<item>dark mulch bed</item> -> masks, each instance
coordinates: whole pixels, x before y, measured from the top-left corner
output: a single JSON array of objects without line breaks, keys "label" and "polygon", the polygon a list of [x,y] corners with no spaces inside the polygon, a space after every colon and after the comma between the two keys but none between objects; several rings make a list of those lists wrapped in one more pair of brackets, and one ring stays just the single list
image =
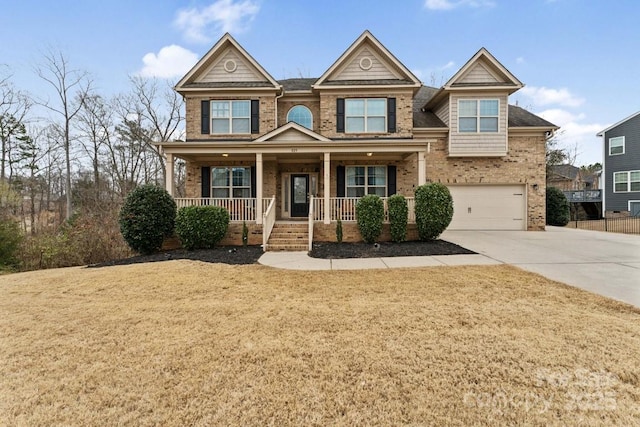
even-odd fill
[{"label": "dark mulch bed", "polygon": [[[333,243],[319,242],[313,244],[313,250],[309,253],[310,257],[329,259],[411,256],[465,254],[472,254],[476,253],[459,246],[442,240],[422,242],[415,241],[396,243],[380,243],[376,246],[372,244],[360,243]],[[102,267],[185,259],[214,263],[221,263],[233,265],[255,264],[263,254],[261,246],[234,247],[222,246],[213,249],[188,251],[183,249],[164,251],[155,254],[134,256],[129,258],[114,260],[87,266],[90,267]]]},{"label": "dark mulch bed", "polygon": [[421,256],[444,255],[467,254],[476,254],[474,252],[452,243],[441,240],[436,240],[432,241],[411,241],[395,243],[385,242],[375,244],[357,243],[337,243],[319,242],[313,244],[313,250],[309,253],[310,257],[329,259],[360,258],[377,257]]},{"label": "dark mulch bed", "polygon": [[222,263],[235,265],[248,264],[255,264],[263,253],[261,246],[231,247],[220,246],[213,249],[198,250],[188,251],[184,249],[179,249],[161,252],[149,255],[141,255],[123,259],[109,261],[97,264],[90,265],[89,267],[100,267],[164,261],[171,260],[187,259],[213,263]]}]

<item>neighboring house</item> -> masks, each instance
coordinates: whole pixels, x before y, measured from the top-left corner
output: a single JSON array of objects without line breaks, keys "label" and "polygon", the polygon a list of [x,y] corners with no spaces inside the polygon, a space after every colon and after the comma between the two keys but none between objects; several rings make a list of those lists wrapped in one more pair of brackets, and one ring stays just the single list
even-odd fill
[{"label": "neighboring house", "polygon": [[604,155],[603,172],[602,176],[604,193],[603,207],[606,217],[631,215],[640,217],[640,111],[603,130],[596,135],[603,138]]},{"label": "neighboring house", "polygon": [[602,215],[602,193],[599,187],[599,177],[600,171],[590,171],[568,164],[561,165],[552,165],[547,168],[547,187],[551,186],[556,187],[562,190],[570,204],[571,220],[579,219],[581,220],[588,219],[599,219]]},{"label": "neighboring house", "polygon": [[558,127],[508,102],[508,97],[524,85],[482,47],[441,89],[426,86],[370,33],[366,31],[318,78],[275,79],[227,33],[179,82],[175,88],[186,100],[186,142],[161,143],[160,148],[167,158],[167,189],[173,193],[173,164],[176,157],[186,160],[186,199],[176,199],[179,207],[190,204],[216,204],[229,208],[232,222],[226,243],[239,243],[243,220],[250,229],[250,242],[255,243],[262,234],[267,238],[274,223],[311,217],[314,240],[335,241],[336,220],[342,220],[345,240],[359,240],[355,219],[355,204],[360,196],[374,193],[384,198],[397,193],[407,197],[412,208],[415,187],[430,181],[447,184],[453,196],[455,213],[449,229],[545,230],[545,141]]}]

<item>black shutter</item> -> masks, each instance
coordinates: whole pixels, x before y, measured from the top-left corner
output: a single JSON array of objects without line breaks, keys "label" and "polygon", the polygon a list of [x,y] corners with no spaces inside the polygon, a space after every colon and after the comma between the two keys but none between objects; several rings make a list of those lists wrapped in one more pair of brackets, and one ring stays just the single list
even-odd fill
[{"label": "black shutter", "polygon": [[201,134],[210,134],[210,100],[202,100],[201,103]]},{"label": "black shutter", "polygon": [[345,99],[338,97],[336,107],[336,131],[339,133],[345,133]]},{"label": "black shutter", "polygon": [[396,194],[396,181],[397,169],[395,165],[388,165],[387,168],[387,196],[390,196]]},{"label": "black shutter", "polygon": [[[257,197],[257,186],[256,181],[257,183],[256,171],[256,167],[252,165],[250,173],[252,175],[250,176],[251,182],[251,195],[252,199]],[[256,201],[259,202],[261,201]]]},{"label": "black shutter", "polygon": [[211,195],[211,172],[210,167],[201,167],[201,197],[205,198],[209,198]]},{"label": "black shutter", "polygon": [[337,197],[345,197],[345,167],[343,166],[337,166],[336,174],[337,178]]},{"label": "black shutter", "polygon": [[251,100],[251,134],[255,134],[259,133],[259,100]]},{"label": "black shutter", "polygon": [[396,98],[387,98],[387,131],[390,133],[396,133]]}]

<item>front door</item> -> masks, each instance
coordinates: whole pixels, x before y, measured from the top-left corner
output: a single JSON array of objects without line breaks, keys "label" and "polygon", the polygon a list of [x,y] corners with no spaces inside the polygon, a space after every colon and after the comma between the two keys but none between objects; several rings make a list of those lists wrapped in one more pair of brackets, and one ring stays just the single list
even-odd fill
[{"label": "front door", "polygon": [[309,209],[309,200],[308,196],[309,192],[309,174],[293,174],[291,177],[291,217],[304,217],[308,215]]}]

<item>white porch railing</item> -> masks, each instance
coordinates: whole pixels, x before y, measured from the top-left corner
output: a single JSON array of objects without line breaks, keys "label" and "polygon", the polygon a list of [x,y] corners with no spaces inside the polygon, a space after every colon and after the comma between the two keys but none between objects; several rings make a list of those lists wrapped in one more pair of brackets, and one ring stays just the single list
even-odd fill
[{"label": "white porch railing", "polygon": [[263,251],[267,251],[267,243],[273,228],[276,221],[276,207],[275,209],[276,201],[275,194],[271,199],[267,207],[264,212],[263,217]]},{"label": "white porch railing", "polygon": [[312,249],[313,236],[314,226],[314,210],[315,206],[313,194],[312,196],[311,194],[309,203],[308,226],[308,250],[311,251]]},{"label": "white porch railing", "polygon": [[[350,197],[346,198],[330,198],[331,217],[331,221],[336,221],[339,219],[344,222],[356,221],[356,207],[359,197]],[[407,197],[406,199],[408,207],[408,223],[415,223],[415,198],[411,197],[412,198]],[[380,199],[382,199],[384,206],[384,221],[389,222],[388,205],[388,198],[385,197]],[[314,219],[318,221],[323,219],[323,215],[316,215]],[[322,203],[317,204],[322,207]]]},{"label": "white porch railing", "polygon": [[231,222],[241,222],[245,221],[250,222],[255,221],[256,199],[254,198],[239,198],[235,199],[223,198],[175,198],[176,205],[179,208],[190,206],[204,206],[208,205],[213,206],[219,206],[225,208],[229,213]]}]

